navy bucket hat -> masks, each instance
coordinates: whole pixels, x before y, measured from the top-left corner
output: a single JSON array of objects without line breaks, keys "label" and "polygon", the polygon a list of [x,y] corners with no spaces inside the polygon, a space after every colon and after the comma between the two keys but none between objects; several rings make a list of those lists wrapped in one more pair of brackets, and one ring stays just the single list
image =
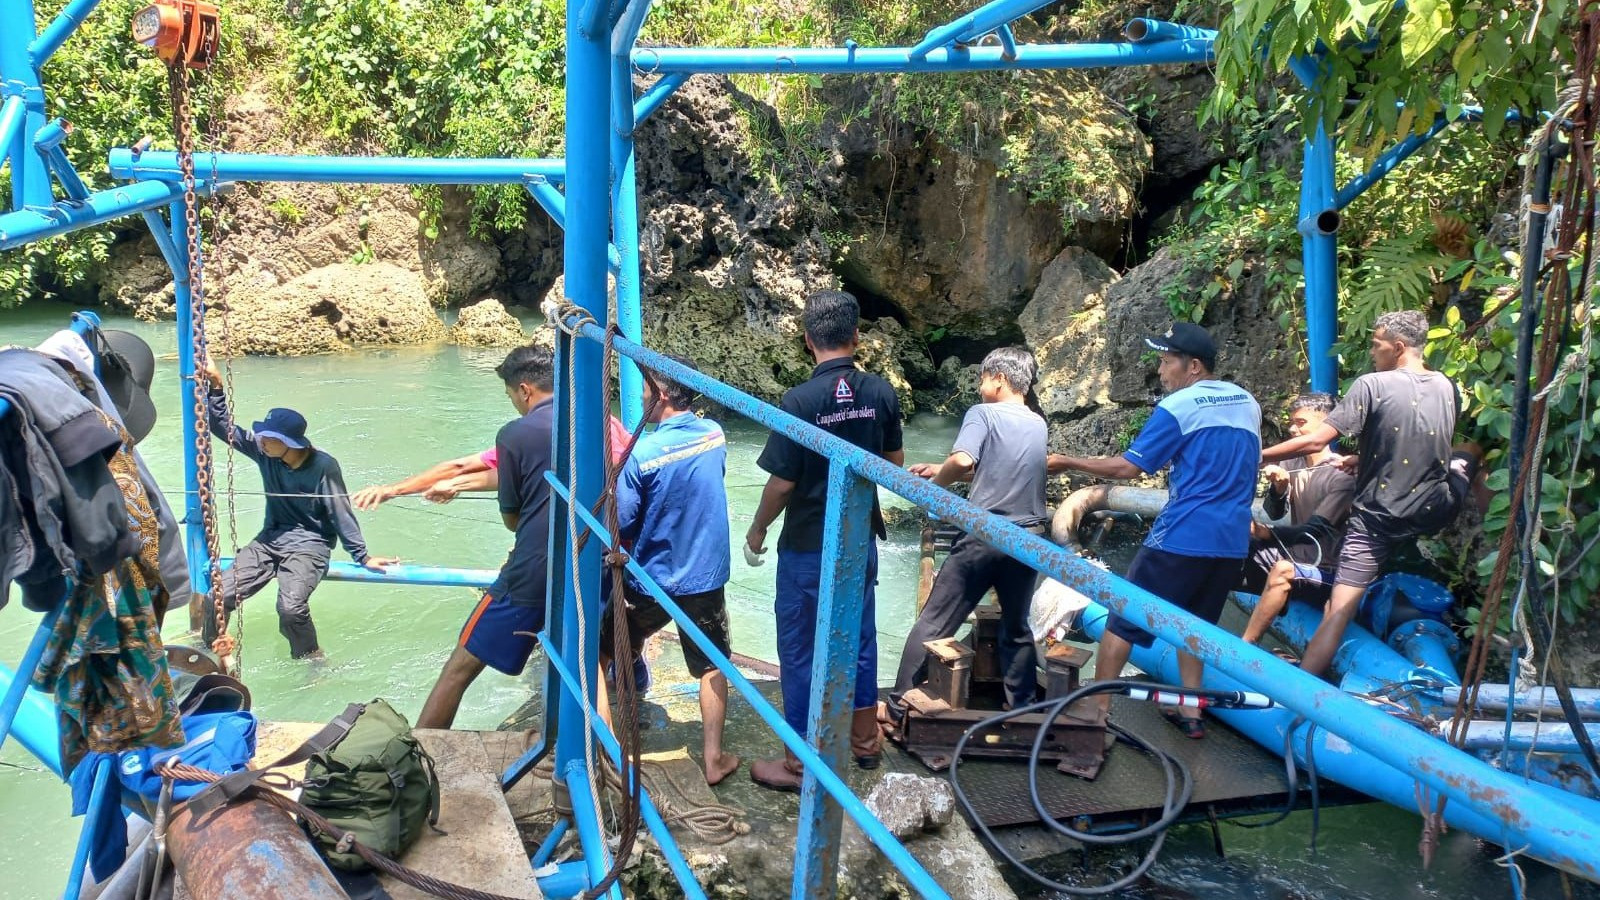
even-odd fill
[{"label": "navy bucket hat", "polygon": [[311,445],[306,436],[307,421],[301,414],[291,409],[283,408],[275,408],[268,411],[265,419],[253,423],[252,429],[257,439],[272,438],[279,440],[292,449],[306,449]]}]

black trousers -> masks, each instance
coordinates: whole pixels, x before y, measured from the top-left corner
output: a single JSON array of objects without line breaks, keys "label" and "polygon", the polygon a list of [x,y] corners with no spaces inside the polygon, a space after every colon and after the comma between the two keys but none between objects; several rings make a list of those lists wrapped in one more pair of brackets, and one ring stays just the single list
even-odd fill
[{"label": "black trousers", "polygon": [[[231,614],[241,602],[261,591],[275,577],[278,583],[277,610],[281,634],[289,641],[291,657],[300,658],[317,651],[320,647],[309,607],[310,596],[328,571],[331,548],[308,545],[303,541],[280,543],[256,540],[240,548],[231,567],[222,573],[219,593],[224,599],[224,612]],[[208,603],[202,634],[208,644],[215,638],[216,626],[214,607]]]},{"label": "black trousers", "polygon": [[1000,606],[999,660],[1008,703],[1014,708],[1032,701],[1037,691],[1037,656],[1028,619],[1037,572],[968,534],[960,537],[938,572],[927,602],[907,638],[899,666],[894,691],[897,697],[925,679],[928,654],[924,646],[926,642],[954,636],[988,591],[994,589]]}]

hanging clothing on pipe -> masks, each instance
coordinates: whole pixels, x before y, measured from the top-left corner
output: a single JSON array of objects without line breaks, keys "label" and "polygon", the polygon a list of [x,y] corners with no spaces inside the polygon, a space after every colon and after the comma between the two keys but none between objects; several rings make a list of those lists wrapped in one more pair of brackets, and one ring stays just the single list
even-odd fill
[{"label": "hanging clothing on pipe", "polygon": [[[40,343],[36,349],[69,367],[83,395],[129,431],[136,444],[149,434],[156,418],[148,393],[155,359],[148,346],[132,333],[117,331],[97,331],[97,342],[102,345],[103,378],[95,375],[95,354],[83,336],[64,328]],[[167,590],[167,609],[187,605],[192,593],[182,531],[174,513],[139,451],[132,451],[141,481],[157,515],[161,580]]]},{"label": "hanging clothing on pipe", "polygon": [[0,468],[6,469],[4,494],[0,496],[0,532],[5,532],[5,556],[0,558],[0,604],[11,581],[21,584],[23,605],[39,612],[54,607],[66,596],[69,582],[74,576],[97,577],[111,570],[117,561],[139,551],[138,538],[130,529],[123,498],[106,463],[122,445],[121,437],[98,408],[84,399],[60,365],[45,355],[19,348],[0,351],[0,397],[11,403],[11,413],[0,420]]}]

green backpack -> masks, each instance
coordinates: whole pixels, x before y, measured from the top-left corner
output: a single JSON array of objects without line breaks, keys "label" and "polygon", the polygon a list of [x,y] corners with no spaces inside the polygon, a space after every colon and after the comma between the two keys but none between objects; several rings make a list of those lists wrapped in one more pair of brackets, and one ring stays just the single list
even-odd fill
[{"label": "green backpack", "polygon": [[[329,728],[348,730],[325,749],[319,749],[308,761],[300,802],[371,849],[395,859],[414,843],[425,825],[437,825],[440,793],[433,760],[417,742],[406,719],[382,699],[366,704],[352,704]],[[369,868],[364,860],[326,834],[312,834],[331,866],[357,872]]]}]

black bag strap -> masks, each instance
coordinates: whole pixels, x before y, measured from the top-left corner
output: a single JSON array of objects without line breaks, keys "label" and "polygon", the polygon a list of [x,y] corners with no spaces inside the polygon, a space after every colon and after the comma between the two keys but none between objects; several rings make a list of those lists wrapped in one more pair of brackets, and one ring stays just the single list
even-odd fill
[{"label": "black bag strap", "polygon": [[190,799],[187,804],[195,817],[204,816],[213,810],[234,800],[272,770],[305,762],[318,754],[329,750],[347,735],[366,708],[365,703],[352,703],[342,712],[298,747],[268,766],[258,769],[247,769],[229,774]]}]

